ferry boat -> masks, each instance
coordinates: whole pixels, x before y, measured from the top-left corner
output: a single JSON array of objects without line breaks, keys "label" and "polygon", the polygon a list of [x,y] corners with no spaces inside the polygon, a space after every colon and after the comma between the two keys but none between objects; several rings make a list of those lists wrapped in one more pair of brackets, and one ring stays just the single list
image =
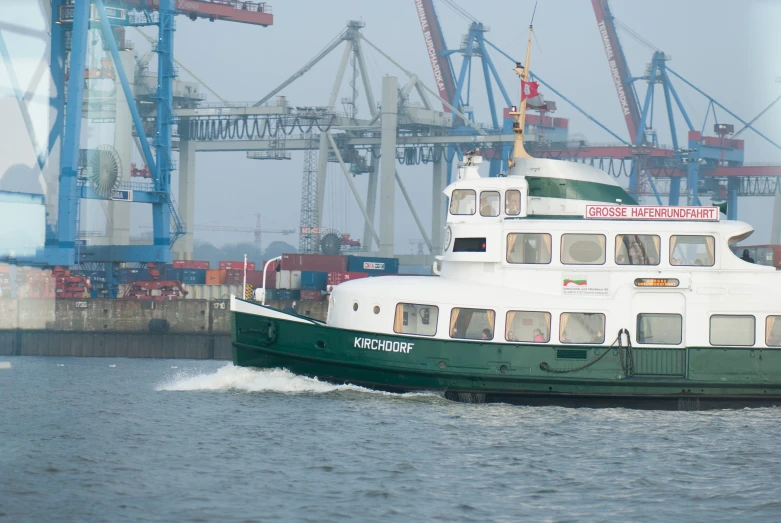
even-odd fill
[{"label": "ferry boat", "polygon": [[[754,232],[749,224],[721,219],[718,207],[670,207],[638,205],[614,179],[599,169],[578,163],[529,157],[522,145],[526,100],[522,99],[516,115],[514,155],[506,176],[480,178],[480,157],[469,154],[459,167],[457,180],[445,189],[449,204],[443,255],[434,268],[438,276],[384,276],[345,282],[333,288],[325,323],[281,312],[256,302],[231,297],[233,360],[235,365],[266,368],[283,367],[298,374],[389,391],[438,391],[454,401],[573,406],[656,408],[684,410],[733,407],[781,405],[781,271],[739,259],[729,248]],[[528,83],[528,70],[518,65],[516,72]]]}]

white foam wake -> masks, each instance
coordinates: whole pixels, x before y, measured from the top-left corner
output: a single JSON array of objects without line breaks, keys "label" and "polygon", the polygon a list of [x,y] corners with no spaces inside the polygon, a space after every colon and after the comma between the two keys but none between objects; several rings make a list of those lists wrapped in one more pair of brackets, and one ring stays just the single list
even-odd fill
[{"label": "white foam wake", "polygon": [[352,385],[334,385],[311,378],[299,376],[284,369],[254,369],[236,366],[229,364],[212,373],[197,373],[179,372],[170,379],[157,386],[156,390],[161,391],[237,390],[251,392],[311,393],[325,393],[340,390],[353,390],[367,392],[375,392],[368,389]]}]

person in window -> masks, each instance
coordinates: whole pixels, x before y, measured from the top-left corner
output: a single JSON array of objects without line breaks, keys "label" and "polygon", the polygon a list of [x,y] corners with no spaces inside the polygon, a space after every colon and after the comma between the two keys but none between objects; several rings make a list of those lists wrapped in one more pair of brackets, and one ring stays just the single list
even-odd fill
[{"label": "person in window", "polygon": [[481,211],[481,215],[488,217],[492,216],[495,214],[490,203],[487,195],[481,195],[480,199]]},{"label": "person in window", "polygon": [[534,333],[533,340],[535,342],[544,342],[546,341],[544,336],[541,330],[539,329],[534,329]]},{"label": "person in window", "polygon": [[485,340],[489,340],[493,338],[491,329],[487,328],[484,328],[482,332],[482,339]]},{"label": "person in window", "polygon": [[702,260],[698,259],[697,258],[694,262],[694,265],[697,266],[702,266],[703,264]]},{"label": "person in window", "polygon": [[751,263],[755,263],[755,261],[750,255],[748,249],[744,249],[742,255],[741,259],[744,261]]},{"label": "person in window", "polygon": [[626,256],[625,256],[622,254],[617,257],[617,264],[622,265],[626,264]]},{"label": "person in window", "polygon": [[520,212],[520,197],[518,193],[513,192],[509,194],[506,204],[506,214],[511,215],[518,215]]},{"label": "person in window", "polygon": [[648,264],[651,265],[657,265],[658,263],[657,258],[652,255],[648,257]]},{"label": "person in window", "polygon": [[637,265],[643,264],[643,260],[644,256],[641,247],[636,243],[632,243],[632,244],[629,250],[629,256],[632,264]]},{"label": "person in window", "polygon": [[682,265],[682,260],[674,257],[672,260],[671,264],[674,265]]},{"label": "person in window", "polygon": [[509,330],[507,334],[507,337],[509,341],[517,341],[517,340],[513,331]]}]

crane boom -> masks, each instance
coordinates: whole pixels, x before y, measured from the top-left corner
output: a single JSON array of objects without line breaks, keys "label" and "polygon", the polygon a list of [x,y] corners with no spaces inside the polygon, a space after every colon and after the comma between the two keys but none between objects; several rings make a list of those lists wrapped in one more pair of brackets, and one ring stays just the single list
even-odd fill
[{"label": "crane boom", "polygon": [[[458,106],[454,99],[456,90],[455,79],[449,57],[444,54],[447,49],[440,25],[433,4],[433,0],[414,0],[424,38],[425,43],[440,98],[447,100],[451,105]],[[450,112],[450,108],[443,104],[444,112]]]},{"label": "crane boom", "polygon": [[625,56],[618,38],[612,14],[607,0],[592,0],[592,4],[597,20],[601,38],[607,57],[611,72],[612,79],[616,89],[621,107],[627,126],[631,142],[636,145],[641,121],[640,107],[631,81],[631,77]]}]

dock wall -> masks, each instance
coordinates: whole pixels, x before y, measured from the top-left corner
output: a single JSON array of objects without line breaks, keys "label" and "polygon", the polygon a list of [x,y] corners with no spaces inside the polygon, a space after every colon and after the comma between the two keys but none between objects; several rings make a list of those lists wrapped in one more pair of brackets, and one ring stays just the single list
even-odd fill
[{"label": "dock wall", "polygon": [[[230,312],[228,300],[188,300],[154,301],[91,299],[82,300],[22,299],[0,298],[0,356],[17,355],[103,357],[212,359],[231,360]],[[298,309],[300,313],[321,320],[325,319],[328,302],[299,302]],[[289,302],[268,302],[271,307],[283,309]]]}]

